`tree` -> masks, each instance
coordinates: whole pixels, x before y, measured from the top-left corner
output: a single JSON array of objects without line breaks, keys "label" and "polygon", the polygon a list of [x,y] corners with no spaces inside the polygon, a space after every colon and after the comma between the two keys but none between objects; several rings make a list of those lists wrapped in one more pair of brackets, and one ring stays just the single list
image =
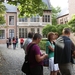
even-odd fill
[{"label": "tree", "polygon": [[4,14],[5,12],[6,8],[1,2],[0,4],[0,24],[4,24],[5,22]]},{"label": "tree", "polygon": [[53,25],[57,25],[57,16],[60,11],[61,11],[60,7],[57,6],[55,9],[52,5],[52,23]]},{"label": "tree", "polygon": [[17,6],[20,13],[19,16],[27,16],[27,17],[38,14],[41,15],[43,15],[43,10],[46,9],[47,9],[47,5],[46,4],[41,1],[43,0],[8,0],[8,3],[11,4],[16,5]]},{"label": "tree", "polygon": [[75,32],[75,13],[72,17],[72,18],[68,23],[70,26],[73,32]]},{"label": "tree", "polygon": [[46,35],[50,32],[56,32],[57,30],[56,31],[57,28],[53,25],[48,24],[43,28],[42,32],[44,36],[45,35],[48,36]]},{"label": "tree", "polygon": [[46,35],[50,32],[57,32],[60,36],[62,33],[63,28],[68,27],[70,26],[66,24],[62,25],[49,25],[49,24],[45,26],[42,31],[43,35]]}]

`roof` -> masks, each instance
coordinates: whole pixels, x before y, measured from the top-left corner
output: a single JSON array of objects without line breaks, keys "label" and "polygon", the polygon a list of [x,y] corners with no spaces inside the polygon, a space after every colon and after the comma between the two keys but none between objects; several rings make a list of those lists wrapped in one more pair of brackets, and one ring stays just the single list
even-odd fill
[{"label": "roof", "polygon": [[17,12],[17,7],[16,6],[5,3],[3,3],[6,7],[7,11],[6,9],[6,12]]},{"label": "roof", "polygon": [[51,4],[49,0],[41,0],[48,6],[48,10],[51,10]]},{"label": "roof", "polygon": [[65,9],[62,9],[60,13],[59,12],[57,18],[61,17],[65,15],[69,14],[69,12],[68,8],[63,8]]},{"label": "roof", "polygon": [[[6,12],[17,12],[17,6],[11,5],[6,3],[2,3],[6,6],[7,9]],[[51,10],[51,5],[49,0],[41,0],[48,6],[48,10]]]}]

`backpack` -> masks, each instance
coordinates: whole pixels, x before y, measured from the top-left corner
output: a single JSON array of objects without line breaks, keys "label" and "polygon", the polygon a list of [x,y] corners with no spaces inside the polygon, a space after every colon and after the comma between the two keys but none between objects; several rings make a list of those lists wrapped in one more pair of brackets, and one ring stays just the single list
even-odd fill
[{"label": "backpack", "polygon": [[32,44],[29,48],[28,52],[25,56],[25,60],[22,66],[21,71],[28,75],[30,72],[30,66],[28,58],[30,53],[30,50],[33,46],[34,45],[36,44]]}]

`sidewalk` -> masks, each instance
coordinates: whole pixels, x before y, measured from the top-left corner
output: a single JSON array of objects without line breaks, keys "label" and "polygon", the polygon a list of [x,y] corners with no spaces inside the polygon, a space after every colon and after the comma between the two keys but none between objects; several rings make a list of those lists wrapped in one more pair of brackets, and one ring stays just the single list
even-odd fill
[{"label": "sidewalk", "polygon": [[[0,44],[0,75],[26,75],[22,73],[21,68],[24,61],[24,58],[25,54],[23,49],[21,49],[19,45],[19,48],[18,48],[14,50],[11,48],[12,49],[7,49],[5,44]],[[44,75],[49,75],[49,71],[48,68],[44,67]]]},{"label": "sidewalk", "polygon": [[[5,44],[0,44],[0,75],[26,75],[22,73],[21,68],[24,61],[24,57],[25,55],[24,50],[20,48],[20,47],[14,50],[11,48],[12,49],[7,49]],[[44,67],[44,72],[43,70],[44,74],[45,75],[50,75],[49,72],[50,72],[47,67]],[[75,69],[75,63],[73,67],[74,67],[74,71]]]}]

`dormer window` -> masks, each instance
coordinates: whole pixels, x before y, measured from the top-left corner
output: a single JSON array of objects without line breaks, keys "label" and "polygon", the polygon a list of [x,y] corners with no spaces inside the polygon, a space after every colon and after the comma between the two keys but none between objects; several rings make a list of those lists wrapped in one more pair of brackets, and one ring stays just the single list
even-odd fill
[{"label": "dormer window", "polygon": [[42,21],[45,22],[50,22],[50,15],[43,15]]}]

